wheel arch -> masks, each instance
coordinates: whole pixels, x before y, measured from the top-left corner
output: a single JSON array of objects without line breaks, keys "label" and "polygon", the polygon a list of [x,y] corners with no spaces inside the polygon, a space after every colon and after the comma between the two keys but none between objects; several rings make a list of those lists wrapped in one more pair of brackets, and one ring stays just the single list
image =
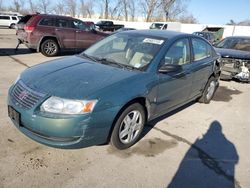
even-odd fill
[{"label": "wheel arch", "polygon": [[112,123],[112,125],[109,131],[109,133],[107,139],[107,144],[110,141],[111,135],[114,128],[116,122],[119,117],[124,110],[129,106],[135,103],[137,103],[141,104],[144,109],[146,120],[145,122],[147,122],[148,119],[150,114],[148,113],[150,112],[149,109],[150,108],[149,101],[148,102],[147,98],[143,97],[138,97],[134,98],[129,101],[125,104],[124,104],[116,115]]},{"label": "wheel arch", "polygon": [[55,36],[44,36],[40,39],[39,44],[37,47],[37,52],[40,52],[41,50],[41,46],[44,41],[48,39],[51,39],[56,41],[60,49],[61,47],[61,45],[57,37]]}]

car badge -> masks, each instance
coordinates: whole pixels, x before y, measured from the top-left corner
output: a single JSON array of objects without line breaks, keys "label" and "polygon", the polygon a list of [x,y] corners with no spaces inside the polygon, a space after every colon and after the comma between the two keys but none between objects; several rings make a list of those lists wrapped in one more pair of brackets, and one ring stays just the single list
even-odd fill
[{"label": "car badge", "polygon": [[27,91],[23,91],[19,94],[18,98],[21,100],[24,100],[27,96],[28,98],[28,92]]}]

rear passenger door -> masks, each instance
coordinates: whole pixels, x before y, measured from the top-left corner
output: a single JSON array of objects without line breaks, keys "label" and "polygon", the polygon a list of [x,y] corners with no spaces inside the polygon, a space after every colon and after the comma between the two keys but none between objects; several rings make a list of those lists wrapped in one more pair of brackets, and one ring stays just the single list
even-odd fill
[{"label": "rear passenger door", "polygon": [[192,88],[192,92],[191,97],[194,97],[202,93],[205,86],[212,71],[212,63],[214,60],[212,56],[213,52],[212,51],[212,47],[205,41],[201,39],[197,38],[191,38],[192,50],[193,54],[192,61],[192,70],[194,73]]},{"label": "rear passenger door", "polygon": [[62,18],[57,18],[56,20],[55,27],[56,25],[55,32],[60,42],[62,48],[76,48],[76,31],[70,20]]}]

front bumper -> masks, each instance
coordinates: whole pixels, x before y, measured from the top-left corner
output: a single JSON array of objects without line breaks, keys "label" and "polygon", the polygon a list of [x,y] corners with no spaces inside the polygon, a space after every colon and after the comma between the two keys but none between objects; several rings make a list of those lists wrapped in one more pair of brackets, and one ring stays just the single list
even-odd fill
[{"label": "front bumper", "polygon": [[61,148],[67,148],[71,149],[76,148],[81,148],[105,143],[108,139],[109,134],[112,124],[116,109],[103,111],[90,114],[70,116],[57,116],[41,114],[40,112],[36,110],[39,106],[36,106],[30,109],[24,109],[15,103],[11,98],[10,92],[12,88],[10,88],[8,98],[8,105],[15,109],[16,111],[20,113],[20,124],[16,123],[13,119],[12,121],[16,127],[18,129],[27,136],[34,140],[38,142],[52,147]]}]

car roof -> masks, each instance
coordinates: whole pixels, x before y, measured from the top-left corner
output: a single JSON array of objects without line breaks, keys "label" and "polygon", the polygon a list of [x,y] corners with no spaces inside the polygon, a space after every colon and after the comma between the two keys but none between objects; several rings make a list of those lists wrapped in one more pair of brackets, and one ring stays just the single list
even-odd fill
[{"label": "car roof", "polygon": [[159,37],[167,39],[179,36],[192,36],[194,35],[179,32],[166,30],[153,30],[147,29],[149,30],[130,30],[126,31],[126,33],[137,34],[145,35],[155,37]]},{"label": "car roof", "polygon": [[53,14],[31,14],[31,16],[35,16],[46,17],[56,17],[67,18],[70,19],[68,18],[75,19],[75,18],[69,16],[65,16]]}]

